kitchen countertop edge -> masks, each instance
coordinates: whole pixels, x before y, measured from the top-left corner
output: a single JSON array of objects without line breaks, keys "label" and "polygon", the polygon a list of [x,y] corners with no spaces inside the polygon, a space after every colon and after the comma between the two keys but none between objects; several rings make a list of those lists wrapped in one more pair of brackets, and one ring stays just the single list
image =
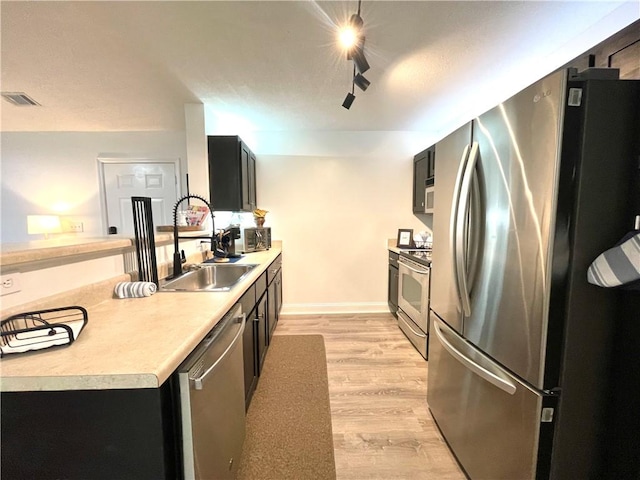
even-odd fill
[{"label": "kitchen countertop edge", "polygon": [[281,247],[276,246],[266,251],[247,254],[236,264],[258,264],[247,276],[230,292],[158,292],[150,297],[123,299],[109,299],[88,308],[88,324],[73,344],[52,349],[4,356],[0,362],[0,392],[157,388],[165,382],[207,334],[238,301],[246,291],[267,269],[282,251]]}]

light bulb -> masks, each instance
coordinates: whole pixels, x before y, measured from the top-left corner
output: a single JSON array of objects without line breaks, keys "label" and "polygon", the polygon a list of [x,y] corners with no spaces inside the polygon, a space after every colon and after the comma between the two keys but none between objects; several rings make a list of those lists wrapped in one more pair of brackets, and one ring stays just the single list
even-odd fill
[{"label": "light bulb", "polygon": [[355,30],[351,27],[346,27],[339,33],[339,41],[343,48],[348,49],[352,47],[356,44],[357,39],[357,35]]}]

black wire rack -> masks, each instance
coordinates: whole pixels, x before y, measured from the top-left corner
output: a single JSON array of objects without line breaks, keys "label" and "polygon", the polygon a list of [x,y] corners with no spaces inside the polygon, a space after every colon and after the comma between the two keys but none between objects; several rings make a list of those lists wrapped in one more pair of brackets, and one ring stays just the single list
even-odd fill
[{"label": "black wire rack", "polygon": [[138,265],[139,281],[152,282],[159,286],[155,242],[151,198],[147,197],[131,197],[133,212],[135,235],[135,242]]},{"label": "black wire rack", "polygon": [[79,306],[71,306],[67,307],[57,308],[21,313],[14,315],[0,322],[0,358],[8,354],[21,353],[33,350],[39,350],[57,346],[69,345],[75,341],[88,322],[87,310]]}]

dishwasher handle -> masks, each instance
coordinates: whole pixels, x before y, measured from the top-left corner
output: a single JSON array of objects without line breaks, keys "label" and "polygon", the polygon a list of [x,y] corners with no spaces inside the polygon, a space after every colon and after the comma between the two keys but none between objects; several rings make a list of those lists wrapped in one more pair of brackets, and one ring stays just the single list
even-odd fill
[{"label": "dishwasher handle", "polygon": [[238,329],[233,339],[224,351],[213,363],[209,368],[200,375],[198,377],[192,378],[196,390],[203,390],[203,383],[206,377],[210,374],[221,364],[234,348],[238,342],[242,341],[242,335],[244,331],[245,325],[246,314],[243,313],[238,316],[231,318],[223,328],[226,329],[234,325],[239,325]]}]

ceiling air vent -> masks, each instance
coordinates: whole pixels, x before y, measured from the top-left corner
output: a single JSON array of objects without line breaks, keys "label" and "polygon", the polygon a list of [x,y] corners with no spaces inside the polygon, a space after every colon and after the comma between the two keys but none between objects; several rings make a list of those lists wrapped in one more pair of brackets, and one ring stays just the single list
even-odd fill
[{"label": "ceiling air vent", "polygon": [[1,95],[4,99],[13,104],[19,106],[39,106],[40,104],[31,98],[23,92],[2,92]]}]

